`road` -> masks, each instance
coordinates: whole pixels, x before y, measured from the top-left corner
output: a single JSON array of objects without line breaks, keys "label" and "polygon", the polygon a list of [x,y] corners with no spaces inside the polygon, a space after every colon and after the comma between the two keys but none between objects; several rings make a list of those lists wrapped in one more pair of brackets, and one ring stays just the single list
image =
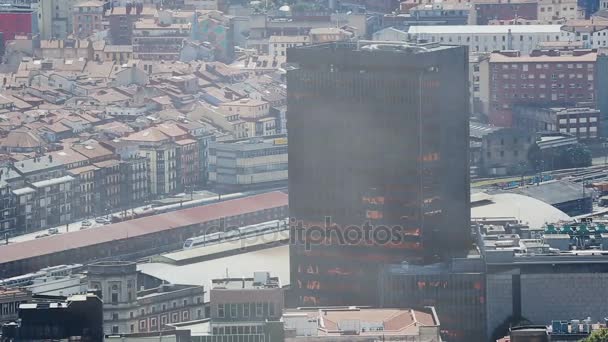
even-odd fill
[{"label": "road", "polygon": [[[179,210],[183,206],[192,205],[196,206],[210,204],[216,202],[218,198],[218,194],[214,192],[204,190],[202,191],[194,191],[192,197],[195,200],[189,200],[192,196],[189,194],[178,197],[170,198],[177,202],[168,205],[155,208],[166,208],[170,211]],[[278,187],[274,188],[262,189],[243,192],[224,194],[221,195],[221,201],[228,200],[235,198],[249,196],[267,192],[285,190],[287,187]],[[42,230],[30,233],[9,238],[9,243],[15,243],[27,241],[35,239],[39,235],[45,234],[52,228],[47,228]],[[55,227],[59,234],[81,230],[83,219],[69,224]],[[131,215],[131,212],[140,213],[151,209],[151,205],[146,205],[127,210],[127,215]],[[94,218],[88,220],[93,224],[86,229],[93,229],[104,225],[96,222]],[[125,212],[123,210],[110,213],[110,215],[121,215]],[[174,202],[166,198],[164,202]],[[179,201],[180,199],[184,200],[180,205]]]}]

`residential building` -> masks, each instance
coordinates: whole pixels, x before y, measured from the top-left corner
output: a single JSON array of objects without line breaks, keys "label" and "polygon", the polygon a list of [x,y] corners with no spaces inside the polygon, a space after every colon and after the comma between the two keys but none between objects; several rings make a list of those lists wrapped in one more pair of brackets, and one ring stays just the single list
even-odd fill
[{"label": "residential building", "polygon": [[229,121],[243,121],[244,131],[244,135],[241,137],[253,137],[273,135],[276,134],[276,119],[270,113],[270,107],[269,103],[265,101],[245,98],[233,101],[220,104],[219,109]]},{"label": "residential building", "polygon": [[40,48],[35,50],[35,55],[47,59],[57,58],[62,59],[77,59],[82,58],[90,60],[93,59],[92,48],[92,44],[89,40],[84,40],[67,38],[62,40],[44,40],[40,41]]},{"label": "residential building", "polygon": [[108,334],[152,332],[168,329],[168,324],[181,322],[202,317],[204,306],[203,300],[204,292],[203,286],[193,286],[164,284],[156,288],[145,289],[138,291],[138,281],[136,263],[116,261],[114,262],[98,262],[88,266],[88,281],[91,288],[100,290],[104,299],[103,310],[104,333]]},{"label": "residential building", "polygon": [[133,54],[133,45],[105,45],[103,52],[104,57],[103,61],[112,61],[118,64],[122,65],[132,60]]},{"label": "residential building", "polygon": [[73,32],[75,36],[83,38],[88,37],[93,33],[102,30],[102,22],[104,11],[104,2],[96,0],[92,0],[90,1],[80,2],[75,5],[73,11]]},{"label": "residential building", "polygon": [[136,3],[134,7],[129,3],[128,3],[123,7],[112,6],[106,14],[109,25],[109,30],[108,34],[112,45],[131,45],[132,43],[133,29],[134,23],[143,18],[149,19],[153,19],[157,11],[156,8],[145,6],[141,3]]},{"label": "residential building", "polygon": [[351,306],[347,307],[325,307],[289,309],[284,312],[283,317],[285,324],[285,342],[295,342],[305,340],[318,342],[344,340],[357,342],[383,340],[422,342],[441,341],[440,331],[442,327],[434,308],[430,306],[419,309],[396,309],[362,308]]},{"label": "residential building", "polygon": [[405,263],[385,266],[380,272],[379,289],[380,307],[389,308],[399,308],[432,306],[437,310],[437,314],[442,317],[441,329],[446,340],[455,341],[485,341],[485,280],[483,260],[477,255],[466,258],[455,258],[447,262],[427,265],[417,265]]},{"label": "residential building", "polygon": [[608,19],[600,18],[590,20],[569,20],[561,28],[564,41],[583,41],[583,48],[592,49],[605,48],[608,41]]},{"label": "residential building", "polygon": [[77,205],[74,206],[74,217],[87,218],[95,216],[98,212],[99,205],[100,205],[98,192],[103,191],[98,188],[100,184],[96,178],[96,174],[99,170],[99,168],[93,165],[85,165],[87,166],[77,167],[69,170],[67,173],[77,179],[78,185],[74,191],[74,195]]},{"label": "residential building", "polygon": [[98,184],[95,195],[98,199],[96,209],[98,214],[108,214],[121,207],[121,185],[122,178],[120,172],[120,161],[113,159],[94,163],[92,165],[98,168],[95,173]]},{"label": "residential building", "polygon": [[[294,305],[373,305],[376,301],[375,283],[368,278],[383,263],[396,263],[405,260],[424,260],[424,254],[469,249],[469,226],[468,103],[468,55],[465,47],[441,46],[437,44],[411,45],[409,49],[389,48],[379,43],[358,45],[354,43],[335,43],[299,47],[288,50],[288,63],[298,63],[300,68],[287,72],[288,87],[289,175],[290,216],[304,229],[313,226],[338,227],[371,225],[402,226],[406,237],[390,247],[379,243],[359,241],[345,245],[334,243],[305,245],[301,242],[290,246],[290,259]],[[410,70],[398,74],[395,69]]]},{"label": "residential building", "polygon": [[73,33],[74,6],[83,1],[84,0],[48,0],[44,1],[40,1],[38,8],[38,18],[40,34],[40,38],[45,40],[56,39],[65,39],[69,35]]},{"label": "residential building", "polygon": [[[469,4],[444,2],[446,3],[421,4],[409,9],[410,20],[414,21],[410,24],[415,25],[417,21],[419,23],[436,21],[437,24],[454,25],[465,25],[469,23],[469,17],[474,13],[471,5]],[[385,15],[386,19],[389,15]]]},{"label": "residential building", "polygon": [[584,9],[580,7],[576,0],[538,0],[538,20],[542,22],[546,22],[563,19],[568,20],[584,19],[585,17]]},{"label": "residential building", "polygon": [[483,61],[483,75],[480,86],[485,89],[489,89],[488,98],[481,100],[488,104],[488,122],[498,126],[509,127],[513,125],[513,109],[514,105],[543,106],[571,106],[578,102],[596,103],[596,82],[601,75],[597,75],[595,67],[597,59],[597,52],[592,50],[557,51],[553,50],[536,50],[527,55],[523,55],[516,51],[505,51],[492,53],[487,61]]},{"label": "residential building", "polygon": [[209,183],[215,187],[231,191],[249,188],[285,185],[288,178],[287,152],[288,148],[286,136],[275,136],[266,138],[253,138],[229,141],[221,141],[211,142],[209,146]]},{"label": "residential building", "polygon": [[249,27],[249,37],[247,41],[247,47],[256,49],[261,53],[268,53],[268,39],[272,36],[295,36],[308,35],[312,29],[319,28],[331,28],[342,27],[346,25],[355,28],[357,38],[367,36],[367,24],[365,14],[353,13],[328,13],[315,13],[311,15],[299,15],[295,14],[287,17],[283,17],[279,14],[273,15],[272,13],[260,14],[254,14],[250,16]]},{"label": "residential building", "polygon": [[32,297],[30,292],[24,289],[17,288],[15,289],[6,289],[2,288],[0,291],[0,323],[5,323],[11,321],[16,321],[18,317],[19,306],[24,303],[31,301]]},{"label": "residential building", "polygon": [[19,176],[13,171],[12,171],[7,167],[2,167],[0,170],[0,236],[5,236],[5,234],[9,234],[17,229],[16,224],[16,199],[12,192],[11,183]]},{"label": "residential building", "polygon": [[538,18],[538,2],[535,0],[513,0],[508,2],[494,1],[482,1],[484,0],[474,2],[474,20],[473,24],[478,25],[488,25],[490,20],[509,20],[519,18],[530,20],[534,20]]},{"label": "residential building", "polygon": [[481,78],[484,76],[481,71],[481,62],[488,58],[488,54],[473,53],[469,55],[469,82],[470,102],[471,116],[474,117],[478,116],[488,111],[484,109],[482,99],[488,97],[487,93],[488,89],[482,87],[482,83]]},{"label": "residential building", "polygon": [[309,32],[310,40],[311,44],[325,43],[343,41],[351,39],[354,35],[350,32],[340,28],[330,27],[325,27],[321,28],[311,28]]},{"label": "residential building", "polygon": [[144,19],[137,21],[134,25],[132,41],[133,43],[133,58],[144,60],[179,60],[181,48],[184,40],[189,37],[190,31],[188,23],[173,23],[172,12],[168,11],[163,11],[158,13],[158,19]]},{"label": "residential building", "polygon": [[414,41],[425,41],[468,46],[471,53],[476,52],[490,52],[498,50],[518,50],[525,54],[535,49],[540,42],[553,41],[558,41],[562,40],[561,25],[447,25],[445,26],[437,25],[431,26],[410,26],[408,31],[409,40]]},{"label": "residential building", "polygon": [[183,120],[182,122],[178,122],[177,125],[188,132],[194,139],[198,141],[198,154],[199,152],[198,160],[200,164],[199,169],[200,173],[199,180],[199,186],[202,187],[206,186],[209,180],[209,147],[211,142],[215,141],[215,136],[209,125],[205,125],[201,123],[192,121]]},{"label": "residential building", "polygon": [[302,46],[310,43],[310,38],[307,36],[270,36],[269,39],[269,45],[268,50],[270,56],[280,56],[286,59],[286,55],[287,49],[293,47],[298,46]]},{"label": "residential building", "polygon": [[515,113],[514,126],[534,132],[544,131],[569,133],[575,136],[581,141],[597,139],[601,128],[600,117],[600,111],[596,109],[587,107],[571,107],[567,108],[553,107],[537,107],[519,106],[514,108]]},{"label": "residential building", "polygon": [[24,129],[19,129],[15,130],[11,130],[5,138],[0,140],[0,149],[5,152],[10,153],[37,152],[41,152],[42,150],[47,144],[39,135],[34,132]]}]

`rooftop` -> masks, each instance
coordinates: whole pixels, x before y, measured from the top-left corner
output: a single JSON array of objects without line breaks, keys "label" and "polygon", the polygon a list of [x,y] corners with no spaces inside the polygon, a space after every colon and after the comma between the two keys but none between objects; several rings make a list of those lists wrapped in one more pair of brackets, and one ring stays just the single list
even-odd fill
[{"label": "rooftop", "polygon": [[[533,185],[509,190],[512,192],[528,196],[540,200],[549,204],[554,205],[566,202],[578,200],[584,197],[583,185],[567,181],[549,181],[541,183],[538,185]],[[591,196],[588,192],[586,196]]]},{"label": "rooftop", "polygon": [[547,33],[552,33],[559,34],[561,31],[561,25],[426,25],[424,26],[410,26],[408,30],[408,34],[489,34],[508,34],[509,30],[513,34]]},{"label": "rooftop", "polygon": [[[237,215],[256,211],[268,208],[287,206],[287,195],[281,192],[272,192],[187,209],[130,220],[93,229],[74,231],[55,236],[0,246],[0,264],[44,255],[48,255],[68,250],[134,237],[141,236],[221,218],[230,215]],[[221,273],[212,277],[219,278],[225,274],[225,264],[221,268]],[[240,263],[248,264],[241,259]],[[189,271],[195,274],[200,272]]]}]

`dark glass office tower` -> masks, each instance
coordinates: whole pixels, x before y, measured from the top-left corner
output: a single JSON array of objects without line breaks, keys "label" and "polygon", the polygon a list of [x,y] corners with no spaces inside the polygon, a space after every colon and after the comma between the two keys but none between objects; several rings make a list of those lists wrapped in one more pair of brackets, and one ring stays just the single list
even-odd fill
[{"label": "dark glass office tower", "polygon": [[288,72],[289,190],[290,217],[299,223],[292,226],[291,267],[291,305],[368,305],[377,303],[377,277],[381,264],[403,262],[425,263],[458,250],[467,250],[470,240],[470,222],[468,151],[468,54],[465,47],[351,42],[325,44],[294,48],[288,51],[288,62],[298,64],[300,68]]}]

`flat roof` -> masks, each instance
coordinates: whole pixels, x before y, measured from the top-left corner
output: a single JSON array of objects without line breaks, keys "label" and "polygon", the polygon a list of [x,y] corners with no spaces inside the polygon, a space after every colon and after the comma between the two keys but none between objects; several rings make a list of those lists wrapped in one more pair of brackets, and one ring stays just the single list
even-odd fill
[{"label": "flat roof", "polygon": [[[56,253],[72,249],[87,247],[105,243],[117,240],[121,240],[155,233],[218,219],[223,217],[253,212],[270,208],[288,205],[288,197],[285,193],[278,191],[266,193],[177,211],[135,219],[91,229],[74,231],[41,239],[32,240],[0,246],[0,264]],[[225,268],[221,277],[225,276]]]},{"label": "flat roof", "polygon": [[426,25],[424,26],[410,26],[408,30],[408,34],[507,34],[510,30],[512,34],[548,33],[561,33],[561,25]]},{"label": "flat roof", "polygon": [[[212,280],[217,279],[226,278],[227,273],[230,278],[238,277],[245,278],[251,277],[252,271],[261,270],[269,272],[272,276],[280,279],[283,286],[288,285],[290,280],[289,251],[289,245],[281,246],[254,251],[180,266],[166,263],[143,263],[137,265],[137,270],[144,274],[176,284],[191,285],[202,285],[209,289],[212,289]],[[209,302],[209,297],[210,291],[205,291],[205,302]],[[45,240],[50,238],[48,238],[38,240]]]}]

